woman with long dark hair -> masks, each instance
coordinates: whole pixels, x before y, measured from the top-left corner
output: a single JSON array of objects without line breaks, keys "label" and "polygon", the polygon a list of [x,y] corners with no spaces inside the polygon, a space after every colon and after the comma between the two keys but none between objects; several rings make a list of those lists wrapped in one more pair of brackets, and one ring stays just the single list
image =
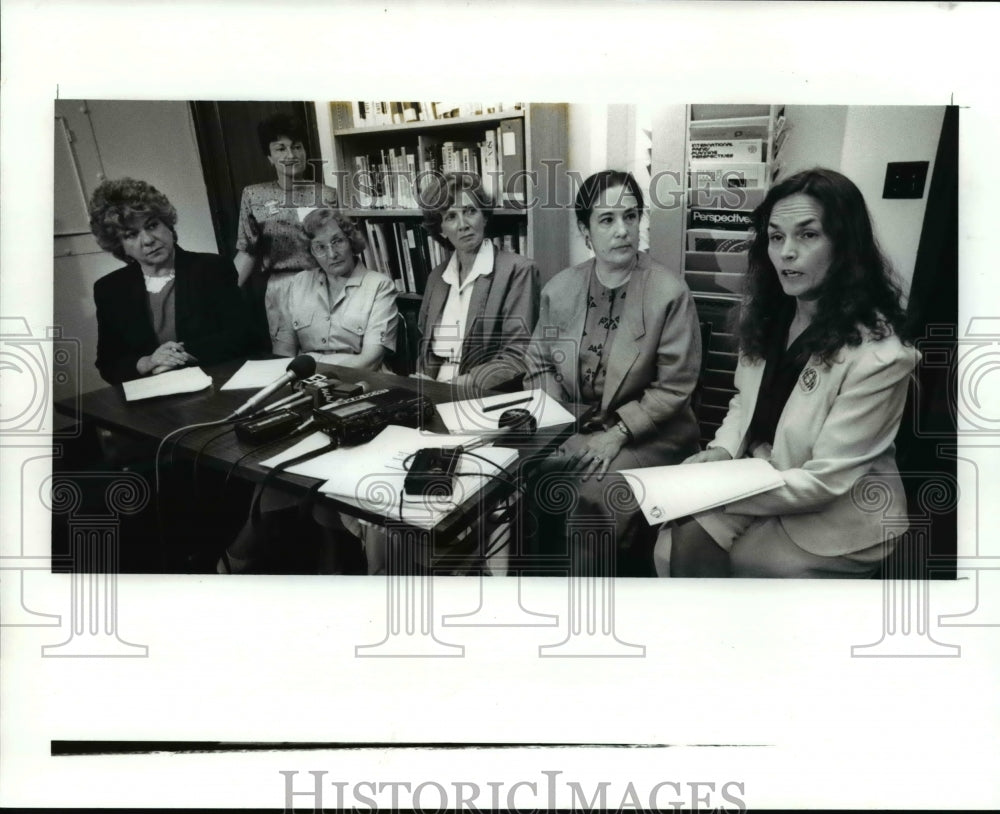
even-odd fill
[{"label": "woman with long dark hair", "polygon": [[[746,291],[737,326],[740,355],[735,377],[736,393],[721,427],[707,449],[685,460],[686,464],[751,456],[767,459],[784,476],[784,486],[681,521],[672,531],[671,576],[863,577],[872,574],[894,545],[882,517],[906,517],[906,502],[894,457],[894,439],[900,423],[910,374],[919,356],[904,338],[900,291],[878,247],[863,195],[849,178],[825,168],[797,173],[773,187],[754,214],[754,239],[749,254]],[[870,511],[854,488],[865,476],[876,480],[888,503],[881,512]]]}]

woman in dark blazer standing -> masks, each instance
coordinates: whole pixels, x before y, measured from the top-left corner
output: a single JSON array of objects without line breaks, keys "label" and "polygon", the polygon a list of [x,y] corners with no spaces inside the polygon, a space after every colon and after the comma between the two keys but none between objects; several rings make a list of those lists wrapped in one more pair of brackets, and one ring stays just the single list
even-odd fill
[{"label": "woman in dark blazer standing", "polygon": [[103,182],[94,192],[89,207],[91,229],[100,246],[127,265],[99,279],[93,287],[98,321],[97,367],[103,378],[113,384],[182,367],[188,364],[212,364],[245,354],[248,337],[245,315],[233,263],[213,254],[189,252],[177,246],[176,211],[164,194],[144,181],[127,178]]},{"label": "woman in dark blazer standing", "polygon": [[465,172],[431,177],[421,191],[425,226],[437,242],[454,251],[450,259],[433,270],[428,278],[418,320],[420,337],[417,373],[439,381],[482,388],[498,387],[523,373],[523,355],[538,315],[539,271],[532,259],[496,248],[484,235],[493,204],[477,176]]}]

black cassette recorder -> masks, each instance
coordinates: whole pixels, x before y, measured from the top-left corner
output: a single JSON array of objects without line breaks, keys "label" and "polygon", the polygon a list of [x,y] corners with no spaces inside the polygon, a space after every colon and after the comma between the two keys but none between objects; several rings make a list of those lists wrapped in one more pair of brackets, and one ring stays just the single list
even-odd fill
[{"label": "black cassette recorder", "polygon": [[342,446],[354,446],[369,441],[390,424],[418,428],[433,415],[433,403],[426,397],[402,388],[388,388],[373,391],[314,409],[313,414],[319,429],[336,440]]}]

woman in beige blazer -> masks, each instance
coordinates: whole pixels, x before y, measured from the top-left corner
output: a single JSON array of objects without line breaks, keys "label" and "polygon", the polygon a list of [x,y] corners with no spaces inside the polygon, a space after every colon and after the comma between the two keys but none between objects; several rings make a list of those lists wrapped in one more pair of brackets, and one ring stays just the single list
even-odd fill
[{"label": "woman in beige blazer", "polygon": [[419,342],[417,372],[421,376],[460,385],[484,388],[500,387],[523,374],[523,354],[538,315],[539,271],[532,259],[496,248],[485,235],[493,204],[477,176],[469,173],[450,173],[443,176],[430,176],[421,191],[425,227],[434,239],[453,252],[449,260],[436,267],[429,275],[418,319]]},{"label": "woman in beige blazer", "polygon": [[[896,519],[906,516],[906,502],[894,457],[894,441],[918,353],[900,337],[904,320],[899,291],[876,243],[864,197],[849,179],[831,170],[813,169],[791,177],[773,187],[754,215],[755,236],[749,255],[747,290],[739,320],[740,357],[735,378],[736,390],[724,422],[706,450],[689,458],[685,464],[750,456],[767,459],[783,475],[786,485],[680,522],[672,532],[671,576],[868,577],[893,547],[883,520],[893,516],[893,534],[902,532]],[[888,502],[873,510],[861,488],[872,482]]]},{"label": "woman in beige blazer", "polygon": [[[585,180],[575,200],[578,228],[595,257],[556,275],[542,290],[539,319],[532,338],[526,386],[539,386],[561,401],[591,406],[580,427],[542,467],[530,490],[534,517],[547,528],[534,535],[564,552],[567,522],[586,517],[586,523],[614,533],[614,547],[621,567],[637,565],[633,546],[641,517],[629,487],[617,472],[622,469],[679,463],[698,448],[698,428],[689,402],[700,370],[701,351],[698,321],[691,294],[679,273],[664,268],[638,249],[643,193],[631,174],[606,169]],[[582,570],[607,570],[610,552],[575,550],[572,559]]]}]

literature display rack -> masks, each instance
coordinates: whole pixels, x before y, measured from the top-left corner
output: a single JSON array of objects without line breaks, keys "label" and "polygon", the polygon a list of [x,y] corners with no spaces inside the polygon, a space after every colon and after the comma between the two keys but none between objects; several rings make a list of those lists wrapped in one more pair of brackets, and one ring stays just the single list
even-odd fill
[{"label": "literature display rack", "polygon": [[712,323],[712,339],[704,351],[707,356],[701,386],[699,414],[703,440],[711,438],[724,417],[734,390],[732,382],[737,360],[737,344],[729,329],[729,312],[741,296],[750,238],[750,215],[781,171],[780,152],[786,135],[784,105],[727,105],[688,105],[685,153],[685,205],[682,242],[685,278],[695,298],[701,321]]},{"label": "literature display rack", "polygon": [[565,104],[466,104],[391,102],[331,102],[335,171],[344,212],[360,221],[371,245],[365,257],[366,265],[389,274],[396,282],[401,308],[409,301],[419,303],[429,272],[450,255],[424,230],[416,192],[426,173],[460,171],[476,173],[498,203],[486,231],[497,245],[533,258],[542,272],[542,283],[567,266],[570,222],[569,181],[566,171],[567,117]]}]

